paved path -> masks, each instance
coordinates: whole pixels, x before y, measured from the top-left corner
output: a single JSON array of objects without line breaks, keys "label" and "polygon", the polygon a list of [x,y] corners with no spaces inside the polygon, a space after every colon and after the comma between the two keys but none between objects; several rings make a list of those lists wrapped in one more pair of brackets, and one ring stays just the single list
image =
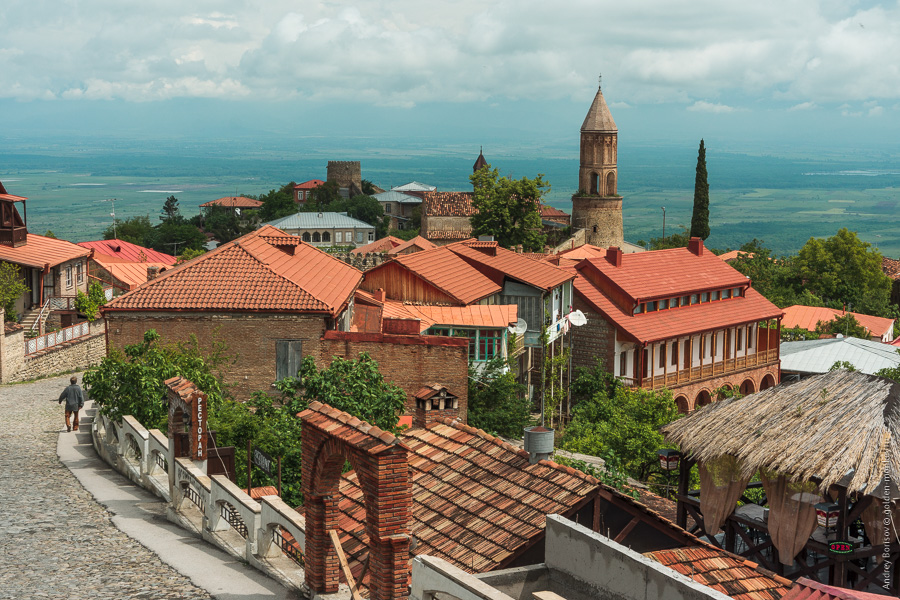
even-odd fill
[{"label": "paved path", "polygon": [[62,409],[54,400],[68,382],[68,375],[26,384],[0,386],[0,413],[3,417],[3,430],[0,434],[0,599],[45,598],[60,599],[131,598],[152,600],[169,598],[234,600],[243,599],[285,599],[294,597],[279,584],[165,520],[165,504],[108,467],[96,455],[90,441],[89,427],[67,434]]}]

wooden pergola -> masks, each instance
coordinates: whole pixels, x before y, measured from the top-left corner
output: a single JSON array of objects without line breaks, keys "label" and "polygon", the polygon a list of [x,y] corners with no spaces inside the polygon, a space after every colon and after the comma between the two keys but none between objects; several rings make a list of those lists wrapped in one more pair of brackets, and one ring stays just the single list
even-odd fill
[{"label": "wooden pergola", "polygon": [[[667,441],[679,445],[682,450],[677,499],[677,523],[684,528],[689,514],[696,523],[695,529],[721,548],[747,557],[781,575],[794,578],[802,576],[835,586],[866,590],[871,584],[896,596],[900,590],[900,543],[897,538],[900,522],[898,506],[900,475],[900,384],[885,378],[839,370],[792,384],[784,384],[744,397],[716,402],[662,428]],[[809,512],[817,501],[837,504],[837,521],[834,527],[817,527]],[[699,464],[703,483],[699,491],[688,490],[692,465]],[[853,536],[852,526],[861,516],[866,524],[866,536]],[[852,542],[852,551],[836,553],[833,542]],[[762,487],[777,495],[770,497],[747,491]],[[747,483],[761,473],[764,483]],[[725,534],[715,537],[720,527]]]}]

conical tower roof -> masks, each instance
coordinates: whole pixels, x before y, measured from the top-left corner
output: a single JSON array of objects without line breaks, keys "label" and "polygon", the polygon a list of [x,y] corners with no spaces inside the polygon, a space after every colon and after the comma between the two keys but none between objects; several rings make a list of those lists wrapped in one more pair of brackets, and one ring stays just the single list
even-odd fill
[{"label": "conical tower roof", "polygon": [[488,164],[486,160],[483,155],[483,147],[480,151],[479,155],[475,162],[473,166],[473,171],[476,172]]},{"label": "conical tower roof", "polygon": [[581,132],[617,132],[617,128],[602,93],[599,87],[591,106],[581,128]]}]

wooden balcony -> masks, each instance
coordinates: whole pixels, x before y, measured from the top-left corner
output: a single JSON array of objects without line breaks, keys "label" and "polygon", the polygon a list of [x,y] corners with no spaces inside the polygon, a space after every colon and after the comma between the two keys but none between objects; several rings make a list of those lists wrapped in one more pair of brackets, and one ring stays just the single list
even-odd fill
[{"label": "wooden balcony", "polygon": [[0,245],[15,247],[24,246],[27,242],[27,227],[15,227],[13,228],[6,228],[0,229]]},{"label": "wooden balcony", "polygon": [[667,374],[644,378],[641,384],[642,389],[650,389],[671,388],[675,386],[700,381],[714,377],[721,376],[760,366],[764,366],[777,363],[779,359],[779,352],[777,347],[772,349],[755,353],[748,356],[728,359],[713,363],[695,366],[688,369],[683,369]]}]

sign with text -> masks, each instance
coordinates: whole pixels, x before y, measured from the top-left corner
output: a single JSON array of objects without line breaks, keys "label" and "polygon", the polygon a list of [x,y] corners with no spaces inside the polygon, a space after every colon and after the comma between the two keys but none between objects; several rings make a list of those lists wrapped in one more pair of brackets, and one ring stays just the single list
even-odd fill
[{"label": "sign with text", "polygon": [[251,455],[252,464],[255,465],[265,472],[268,476],[273,476],[273,465],[275,464],[275,460],[263,451],[257,448],[253,448]]},{"label": "sign with text", "polygon": [[207,396],[203,393],[196,393],[192,395],[191,425],[192,429],[190,437],[191,439],[191,455],[194,460],[206,460],[208,443],[207,412]]},{"label": "sign with text", "polygon": [[829,549],[831,553],[838,554],[851,554],[854,550],[854,542],[839,540],[829,542]]}]

